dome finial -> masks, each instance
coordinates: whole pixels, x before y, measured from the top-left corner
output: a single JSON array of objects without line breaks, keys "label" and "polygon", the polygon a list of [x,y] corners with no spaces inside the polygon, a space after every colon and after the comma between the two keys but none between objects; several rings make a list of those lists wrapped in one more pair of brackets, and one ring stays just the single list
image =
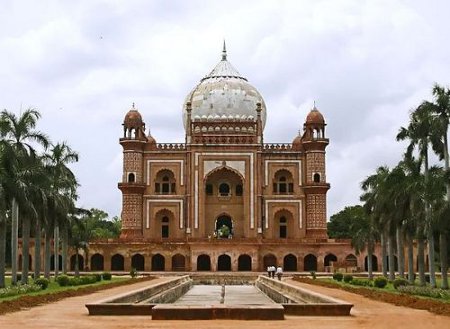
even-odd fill
[{"label": "dome finial", "polygon": [[135,102],[133,102],[132,105],[132,109],[135,109]]},{"label": "dome finial", "polygon": [[227,56],[226,45],[225,40],[224,38],[223,46],[222,57],[222,61],[223,61],[227,60]]}]

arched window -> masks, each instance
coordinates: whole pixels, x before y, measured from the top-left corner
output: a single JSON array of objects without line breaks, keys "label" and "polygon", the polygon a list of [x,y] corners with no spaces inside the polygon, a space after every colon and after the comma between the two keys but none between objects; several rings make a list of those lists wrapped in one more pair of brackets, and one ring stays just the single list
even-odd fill
[{"label": "arched window", "polygon": [[128,182],[132,183],[135,182],[135,174],[133,173],[129,173],[128,176]]},{"label": "arched window", "polygon": [[287,222],[286,217],[282,216],[279,220],[279,232],[280,238],[287,238]]},{"label": "arched window", "polygon": [[221,183],[219,186],[219,195],[222,196],[229,196],[230,194],[230,186],[226,183]]},{"label": "arched window", "polygon": [[294,187],[293,180],[292,176],[290,172],[286,170],[279,170],[275,175],[275,176],[273,184],[273,192],[276,194],[290,194],[294,192]]},{"label": "arched window", "polygon": [[162,238],[168,238],[169,236],[169,218],[166,216],[164,216],[161,221],[161,234]]},{"label": "arched window", "polygon": [[157,175],[155,182],[155,193],[160,194],[175,194],[176,190],[176,182],[173,173],[169,170],[161,170]]},{"label": "arched window", "polygon": [[315,183],[319,183],[320,181],[320,175],[319,173],[315,173],[313,176],[313,180]]}]

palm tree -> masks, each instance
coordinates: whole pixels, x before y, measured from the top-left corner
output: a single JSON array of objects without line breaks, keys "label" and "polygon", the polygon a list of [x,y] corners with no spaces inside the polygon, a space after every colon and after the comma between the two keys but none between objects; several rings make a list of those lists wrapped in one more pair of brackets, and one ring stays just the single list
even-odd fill
[{"label": "palm tree", "polygon": [[363,209],[365,216],[361,216],[358,221],[353,222],[350,228],[350,232],[354,232],[352,236],[351,243],[355,251],[356,255],[358,255],[362,252],[367,249],[367,256],[368,278],[371,279],[373,278],[373,270],[372,257],[374,249],[374,245],[376,240],[376,233],[372,221],[372,216],[371,218],[372,211],[370,203],[365,203]]},{"label": "palm tree", "polygon": [[6,206],[6,200],[5,191],[3,183],[6,179],[5,175],[5,171],[2,166],[4,158],[3,155],[3,147],[0,142],[0,289],[5,287],[6,253],[6,231],[7,227]]},{"label": "palm tree", "polygon": [[0,115],[1,126],[0,131],[3,147],[6,157],[8,163],[6,167],[7,171],[7,195],[9,195],[11,205],[12,215],[12,282],[14,285],[17,281],[17,261],[18,239],[19,203],[25,204],[27,202],[26,193],[26,182],[23,178],[24,173],[21,169],[28,159],[36,157],[36,151],[31,143],[35,143],[46,148],[49,142],[47,136],[41,132],[35,130],[37,121],[40,117],[40,113],[33,109],[28,109],[18,117],[13,113],[3,110]]},{"label": "palm tree", "polygon": [[[366,207],[370,207],[371,215],[373,221],[373,225],[380,234],[382,254],[382,271],[384,276],[387,276],[387,265],[386,261],[387,257],[387,240],[390,240],[391,232],[390,225],[392,225],[389,212],[392,206],[390,204],[391,200],[387,190],[387,182],[390,172],[389,168],[385,166],[377,168],[376,173],[366,178],[361,185],[364,192],[360,199],[367,203]],[[389,259],[393,259],[393,249],[389,248],[390,255]],[[393,266],[390,266],[390,276],[393,276]],[[392,247],[392,242],[390,244]]]},{"label": "palm tree", "polygon": [[[445,88],[437,84],[435,84],[432,91],[434,99],[434,102],[424,102],[423,105],[429,112],[437,114],[441,128],[434,131],[434,138],[439,139],[442,143],[436,143],[435,151],[439,155],[441,160],[444,160],[444,169],[447,174],[450,170],[449,162],[448,139],[448,132],[450,116],[450,88]],[[448,269],[447,243],[447,234],[449,233],[448,220],[448,216],[442,216],[439,222],[439,235],[440,255],[442,283],[442,288],[449,289],[447,273]],[[446,183],[446,194],[447,208],[450,208],[450,182],[447,178]],[[445,211],[450,213],[450,210]]]},{"label": "palm tree", "polygon": [[[415,110],[410,114],[410,122],[407,128],[402,127],[397,136],[397,140],[409,140],[407,151],[409,157],[417,146],[419,154],[419,159],[422,163],[424,172],[425,186],[428,186],[429,174],[429,156],[428,152],[430,143],[433,147],[437,148],[439,144],[433,131],[439,130],[439,123],[430,113],[428,105],[424,102]],[[435,288],[436,285],[435,271],[434,264],[434,245],[433,228],[431,221],[431,216],[430,201],[425,197],[424,204],[425,224],[423,228],[427,236],[428,244],[429,269],[430,275],[430,285]],[[419,234],[419,246],[418,246],[420,254],[421,252],[421,234]],[[419,253],[419,273],[421,272],[421,256]]]},{"label": "palm tree", "polygon": [[[46,236],[51,236],[50,229],[53,229],[55,233],[54,235],[55,275],[57,275],[59,268],[59,232],[61,227],[63,233],[62,235],[63,239],[62,244],[63,253],[62,258],[63,262],[62,266],[64,274],[67,269],[67,264],[68,232],[69,226],[67,222],[69,213],[75,208],[74,201],[77,198],[76,191],[78,184],[74,174],[66,165],[78,161],[78,154],[71,149],[65,142],[52,145],[50,153],[43,155],[47,164],[53,192],[53,205],[49,223],[47,226]],[[49,247],[45,249],[49,252]]]}]

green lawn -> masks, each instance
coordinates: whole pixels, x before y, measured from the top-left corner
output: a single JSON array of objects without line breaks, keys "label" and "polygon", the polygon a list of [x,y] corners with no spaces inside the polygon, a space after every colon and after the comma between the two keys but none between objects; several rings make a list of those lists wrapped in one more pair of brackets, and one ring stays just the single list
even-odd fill
[{"label": "green lawn", "polygon": [[[71,286],[61,287],[55,282],[53,278],[51,278],[50,283],[47,289],[34,292],[1,298],[0,297],[0,302],[9,300],[13,300],[25,296],[41,295],[57,293],[63,291],[72,290],[76,290],[84,287],[91,286],[97,286],[106,285],[110,283],[119,282],[125,281],[131,279],[128,277],[112,277],[112,280],[103,280],[92,284],[75,286]],[[6,285],[9,286],[11,282],[11,278],[6,276]],[[34,281],[30,278],[29,283],[31,283]]]}]

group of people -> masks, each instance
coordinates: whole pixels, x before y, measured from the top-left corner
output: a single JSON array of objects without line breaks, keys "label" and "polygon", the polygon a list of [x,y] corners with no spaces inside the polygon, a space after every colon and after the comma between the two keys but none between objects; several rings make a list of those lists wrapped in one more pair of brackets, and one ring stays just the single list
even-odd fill
[{"label": "group of people", "polygon": [[281,266],[276,267],[272,265],[267,267],[267,271],[269,278],[275,278],[275,275],[277,275],[278,280],[282,281],[281,280],[281,278],[283,274],[283,270]]}]

